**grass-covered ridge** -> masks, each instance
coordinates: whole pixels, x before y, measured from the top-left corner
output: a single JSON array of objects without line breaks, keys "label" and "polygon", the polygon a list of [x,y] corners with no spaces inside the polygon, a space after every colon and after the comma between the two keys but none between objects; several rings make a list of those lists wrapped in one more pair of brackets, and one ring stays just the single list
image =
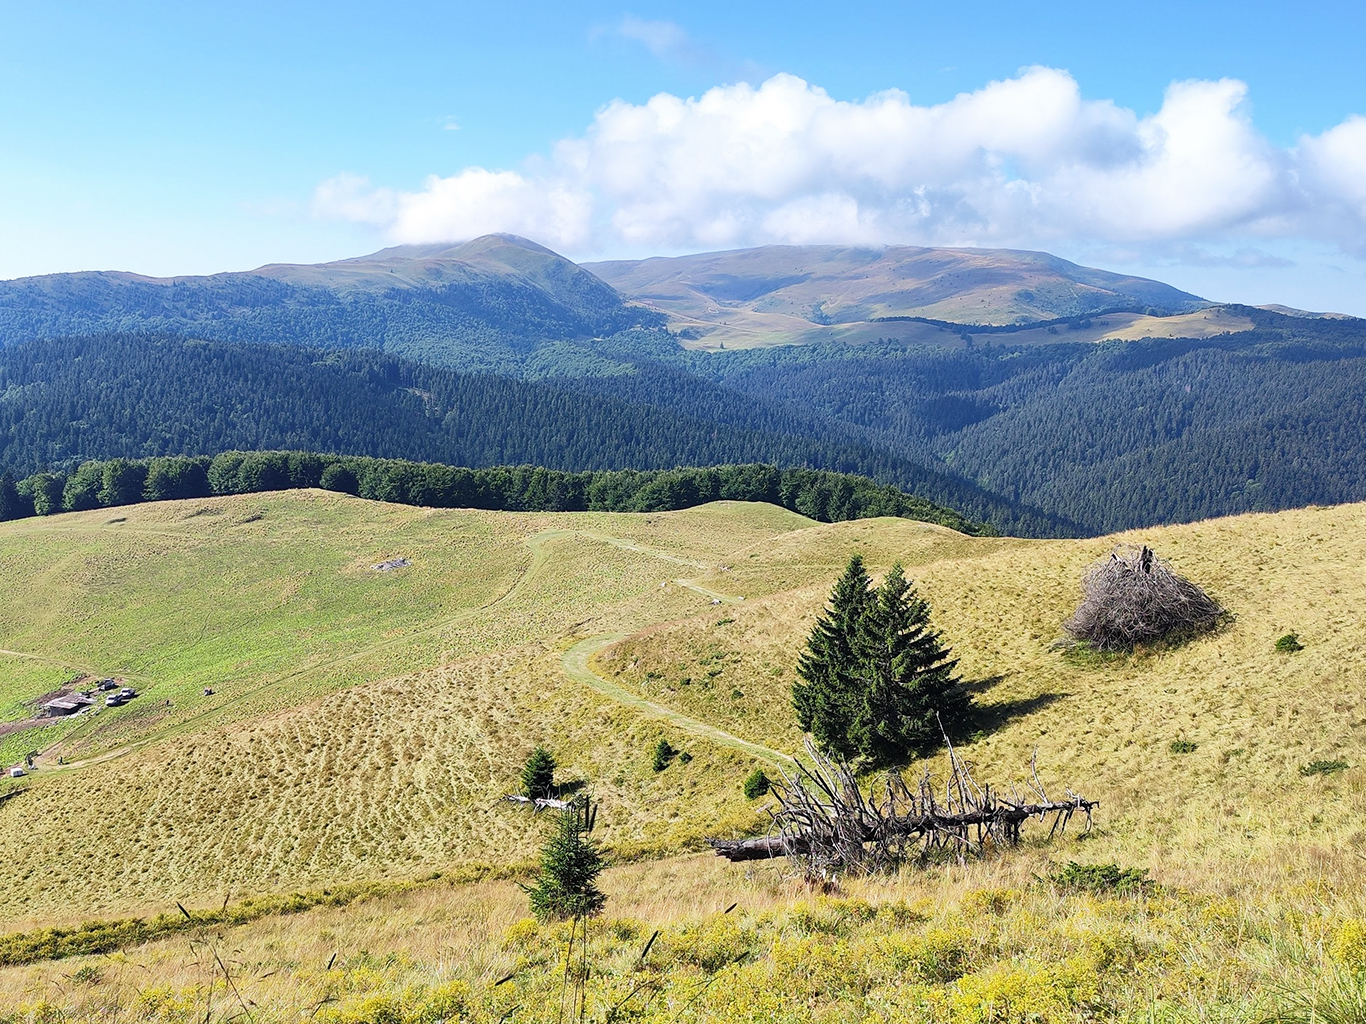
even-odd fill
[{"label": "grass-covered ridge", "polygon": [[[563,780],[585,779],[600,804],[601,841],[619,865],[603,876],[608,915],[592,928],[590,1004],[599,1020],[641,980],[653,996],[641,1020],[962,1020],[1074,1022],[1223,1005],[1250,1021],[1277,984],[1306,987],[1366,965],[1363,847],[1366,660],[1357,612],[1366,602],[1365,505],[1250,516],[1079,542],[976,537],[900,518],[822,524],[772,505],[725,502],[659,513],[530,513],[414,508],[314,490],[167,501],[0,524],[0,666],[31,665],[5,685],[16,704],[76,671],[123,675],[145,693],[128,706],[60,726],[22,796],[0,805],[0,932],[28,935],[87,922],[204,912],[258,898],[382,882],[377,898],[208,929],[176,932],[109,957],[82,956],[0,970],[0,1004],[40,1015],[43,999],[88,1020],[123,1005],[121,1020],[203,1020],[211,978],[204,942],[232,950],[234,978],[258,1019],[414,1020],[455,1002],[470,1020],[552,1019],[561,970],[557,931],[524,924],[526,900],[510,881],[446,884],[451,872],[527,862],[540,840],[530,816],[502,802],[537,743],[553,749]],[[970,866],[843,885],[832,901],[792,887],[766,865],[731,865],[709,856],[659,858],[762,824],[765,798],[747,799],[742,787],[769,750],[796,751],[789,699],[796,653],[850,552],[859,550],[876,576],[900,560],[927,599],[984,712],[980,734],[961,747],[979,779],[1004,787],[1025,777],[1036,747],[1042,781],[1101,800],[1097,831]],[[1146,543],[1237,615],[1225,630],[1171,650],[1079,663],[1049,649],[1079,597],[1083,569],[1117,542]],[[1057,882],[1069,863],[1118,866],[1074,876],[1153,879],[1131,892],[1081,892]],[[661,738],[692,756],[654,772],[651,755]],[[1287,656],[1275,641],[1293,630],[1303,648]],[[440,871],[439,883],[383,894]],[[643,967],[639,955],[655,928],[662,932]],[[372,567],[401,556],[412,564],[385,572]]]}]

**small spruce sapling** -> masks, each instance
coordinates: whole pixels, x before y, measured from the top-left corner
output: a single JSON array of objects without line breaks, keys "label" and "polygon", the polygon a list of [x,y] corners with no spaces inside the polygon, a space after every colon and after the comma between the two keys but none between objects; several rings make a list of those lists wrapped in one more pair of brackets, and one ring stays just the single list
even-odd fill
[{"label": "small spruce sapling", "polygon": [[605,864],[596,843],[588,836],[596,821],[596,809],[589,800],[576,800],[559,813],[555,829],[542,850],[540,871],[532,885],[522,887],[527,894],[532,912],[542,921],[584,918],[598,915],[605,905],[607,896],[597,887],[597,879]]},{"label": "small spruce sapling", "polygon": [[554,773],[557,766],[553,756],[544,746],[538,745],[529,757],[522,770],[521,781],[523,795],[530,799],[547,798],[554,792]]}]

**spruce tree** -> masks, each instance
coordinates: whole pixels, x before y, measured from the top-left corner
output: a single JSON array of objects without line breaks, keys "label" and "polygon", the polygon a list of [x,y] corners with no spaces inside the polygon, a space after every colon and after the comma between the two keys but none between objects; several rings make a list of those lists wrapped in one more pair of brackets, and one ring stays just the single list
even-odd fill
[{"label": "spruce tree", "polygon": [[544,746],[538,745],[529,757],[522,770],[521,783],[523,795],[530,799],[546,798],[550,796],[554,789],[554,772],[557,766],[553,756]]},{"label": "spruce tree", "polygon": [[861,559],[856,554],[833,590],[829,608],[816,622],[798,664],[799,681],[793,686],[793,701],[800,725],[824,751],[849,760],[861,758],[871,764],[890,764],[937,744],[940,720],[948,730],[961,722],[970,705],[952,672],[957,663],[929,623],[929,609],[905,577],[900,565],[895,565],[879,588],[874,592]]},{"label": "spruce tree", "polygon": [[605,905],[606,896],[595,883],[605,864],[596,845],[588,836],[597,816],[589,801],[575,800],[559,814],[556,829],[542,850],[540,871],[532,886],[522,886],[528,895],[532,912],[541,920],[564,920],[598,915]]},{"label": "spruce tree", "polygon": [[850,739],[850,728],[853,722],[858,684],[853,674],[857,665],[855,646],[859,623],[872,600],[872,587],[861,557],[855,553],[832,591],[829,609],[817,620],[807,641],[807,649],[800,655],[797,670],[801,680],[793,685],[793,704],[800,725],[823,750],[850,759],[858,753]]},{"label": "spruce tree", "polygon": [[4,521],[19,518],[23,515],[21,499],[12,475],[7,472],[0,475],[0,521]]},{"label": "spruce tree", "polygon": [[941,736],[940,723],[950,729],[961,721],[968,708],[968,697],[953,674],[957,662],[941,642],[940,634],[930,629],[928,604],[919,597],[897,563],[888,574],[858,624],[855,643],[860,690],[850,731],[851,745],[872,764],[888,764],[904,759],[907,754],[936,746]]}]

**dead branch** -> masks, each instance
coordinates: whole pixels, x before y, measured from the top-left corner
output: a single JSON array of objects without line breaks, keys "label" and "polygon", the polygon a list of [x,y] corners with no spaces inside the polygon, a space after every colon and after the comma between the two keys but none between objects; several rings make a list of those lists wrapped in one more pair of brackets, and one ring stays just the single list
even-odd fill
[{"label": "dead branch", "polygon": [[928,769],[914,787],[898,772],[888,772],[880,796],[864,794],[851,767],[823,755],[807,740],[806,749],[810,764],[798,762],[793,770],[781,769],[782,781],[773,784],[778,809],[770,811],[772,826],[767,836],[739,840],[709,839],[717,855],[735,862],[788,856],[799,860],[808,879],[828,879],[834,875],[887,870],[912,859],[922,862],[943,854],[961,859],[1019,843],[1023,823],[1031,818],[1053,822],[1050,836],[1064,830],[1074,813],[1084,813],[1088,831],[1097,802],[1068,790],[1064,799],[1049,799],[1031,762],[1032,786],[1038,799],[1006,798],[989,786],[978,786],[967,764],[949,744],[950,771],[940,797]]},{"label": "dead branch", "polygon": [[550,798],[529,798],[520,794],[510,794],[503,797],[505,801],[531,806],[536,813],[546,809],[566,810],[573,805],[575,801]]}]

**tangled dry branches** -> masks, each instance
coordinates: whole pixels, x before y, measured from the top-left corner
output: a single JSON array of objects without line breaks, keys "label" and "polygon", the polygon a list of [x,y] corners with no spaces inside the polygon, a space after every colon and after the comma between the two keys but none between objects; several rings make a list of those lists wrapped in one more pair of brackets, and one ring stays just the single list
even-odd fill
[{"label": "tangled dry branches", "polygon": [[1216,627],[1228,613],[1199,587],[1183,577],[1146,546],[1119,550],[1090,567],[1083,581],[1084,600],[1062,627],[1073,641],[1083,642],[1099,652],[1130,651],[1138,644],[1185,639]]},{"label": "tangled dry branches", "polygon": [[886,773],[881,796],[864,794],[850,766],[822,755],[808,740],[806,746],[811,765],[798,762],[793,771],[782,771],[782,782],[773,784],[779,807],[772,814],[773,828],[767,836],[750,839],[709,841],[719,856],[734,861],[787,857],[798,859],[808,880],[827,880],[842,874],[862,874],[892,869],[912,858],[924,862],[942,853],[962,859],[1019,842],[1022,825],[1028,818],[1053,819],[1051,835],[1063,829],[1074,813],[1084,812],[1089,829],[1092,809],[1098,804],[1068,790],[1065,800],[1051,800],[1032,771],[1032,800],[1017,792],[1008,797],[976,783],[967,764],[949,747],[950,775],[940,791],[927,771],[913,788],[896,772]]}]

